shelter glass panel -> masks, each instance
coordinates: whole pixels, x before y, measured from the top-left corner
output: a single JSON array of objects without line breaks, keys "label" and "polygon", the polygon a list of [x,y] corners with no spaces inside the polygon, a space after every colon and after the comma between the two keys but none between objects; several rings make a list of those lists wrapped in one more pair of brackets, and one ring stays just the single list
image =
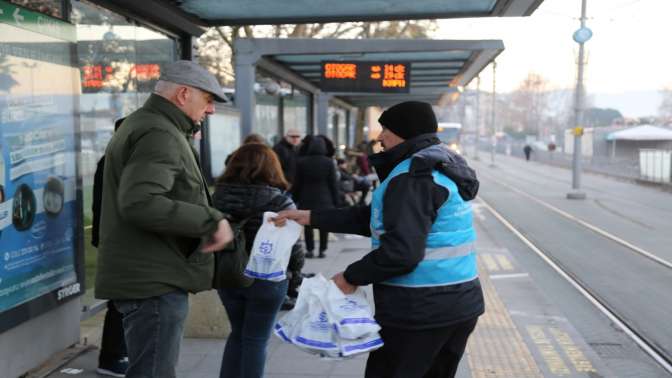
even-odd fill
[{"label": "shelter glass panel", "polygon": [[328,134],[333,141],[336,148],[336,153],[338,157],[342,156],[347,142],[347,133],[346,129],[347,121],[346,117],[347,113],[345,110],[337,107],[330,107],[329,112]]},{"label": "shelter glass panel", "polygon": [[292,94],[283,98],[283,104],[284,108],[283,117],[284,117],[283,121],[284,129],[287,130],[291,128],[297,129],[302,135],[308,135],[308,119],[310,99],[309,95],[296,89]]},{"label": "shelter glass panel", "polygon": [[279,141],[280,136],[279,123],[279,97],[266,94],[257,94],[256,99],[257,103],[255,109],[255,113],[256,121],[254,125],[253,132],[261,135],[266,138],[269,144],[272,145]]},{"label": "shelter glass panel", "polygon": [[[141,106],[152,91],[164,65],[177,59],[177,43],[174,39],[150,29],[136,24],[125,17],[87,1],[72,2],[71,20],[76,25],[77,51],[77,60],[80,71],[81,95],[79,96],[81,141],[80,163],[83,185],[85,226],[90,225],[92,218],[91,210],[93,178],[97,164],[113,134],[115,120],[126,116]],[[87,285],[92,285],[94,281],[96,256],[87,236],[85,244],[87,259]],[[87,295],[84,299],[86,306],[93,298]]]},{"label": "shelter glass panel", "polygon": [[241,134],[239,125],[240,117],[238,113],[224,106],[218,106],[215,113],[209,117],[208,122],[207,129],[210,153],[210,174],[216,178],[224,172],[226,158],[240,146]]}]

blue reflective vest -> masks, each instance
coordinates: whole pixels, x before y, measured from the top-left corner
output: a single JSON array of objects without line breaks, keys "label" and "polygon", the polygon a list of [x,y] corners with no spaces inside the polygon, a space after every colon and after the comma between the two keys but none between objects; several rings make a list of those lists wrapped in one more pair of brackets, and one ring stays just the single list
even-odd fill
[{"label": "blue reflective vest", "polygon": [[[425,287],[451,285],[471,281],[478,277],[475,246],[476,234],[472,224],[473,219],[471,205],[463,200],[459,194],[456,184],[450,179],[435,169],[432,174],[435,183],[448,189],[450,194],[447,200],[442,205],[427,237],[424,258],[412,272],[382,282],[382,284],[409,287]],[[370,229],[373,250],[380,246],[380,236],[385,233],[383,222],[383,200],[385,192],[390,180],[401,174],[408,173],[412,158],[408,158],[397,165],[372,195]]]}]

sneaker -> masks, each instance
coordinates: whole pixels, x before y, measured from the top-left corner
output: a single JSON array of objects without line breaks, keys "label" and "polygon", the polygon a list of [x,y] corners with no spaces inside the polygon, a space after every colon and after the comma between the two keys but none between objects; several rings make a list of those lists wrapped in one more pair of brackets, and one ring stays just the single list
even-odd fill
[{"label": "sneaker", "polygon": [[126,372],[128,368],[128,359],[121,359],[110,364],[101,364],[96,370],[97,373],[101,375],[113,376],[114,377],[124,378]]}]

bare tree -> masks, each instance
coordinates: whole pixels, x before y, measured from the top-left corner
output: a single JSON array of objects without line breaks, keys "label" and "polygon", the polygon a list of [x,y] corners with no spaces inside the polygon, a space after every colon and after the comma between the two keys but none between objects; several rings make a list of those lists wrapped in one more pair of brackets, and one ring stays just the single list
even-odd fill
[{"label": "bare tree", "polygon": [[527,134],[537,135],[540,139],[544,134],[544,130],[542,122],[545,118],[548,106],[548,81],[538,74],[530,72],[516,90],[511,94],[510,103],[510,115],[513,126],[523,130]]},{"label": "bare tree", "polygon": [[236,38],[377,38],[406,38],[411,39],[428,37],[431,32],[437,29],[435,20],[410,20],[406,21],[364,22],[316,24],[289,24],[269,26],[252,26],[212,27],[197,40],[197,48],[200,62],[216,75],[223,85],[232,85],[235,77],[234,67],[233,42]]}]

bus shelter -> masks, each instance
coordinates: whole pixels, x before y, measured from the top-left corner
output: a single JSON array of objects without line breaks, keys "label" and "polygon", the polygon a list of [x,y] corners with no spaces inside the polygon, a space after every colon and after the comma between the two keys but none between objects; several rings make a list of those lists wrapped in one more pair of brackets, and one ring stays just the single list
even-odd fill
[{"label": "bus shelter", "polygon": [[329,101],[337,101],[353,108],[361,108],[369,106],[389,106],[402,101],[415,100],[438,104],[446,95],[462,89],[505,49],[501,40],[434,40],[316,39],[237,39],[234,44],[236,77],[235,102],[240,111],[242,136],[254,131],[254,114],[255,104],[254,83],[257,69],[262,70],[313,94],[313,130],[321,134],[326,134]]}]

